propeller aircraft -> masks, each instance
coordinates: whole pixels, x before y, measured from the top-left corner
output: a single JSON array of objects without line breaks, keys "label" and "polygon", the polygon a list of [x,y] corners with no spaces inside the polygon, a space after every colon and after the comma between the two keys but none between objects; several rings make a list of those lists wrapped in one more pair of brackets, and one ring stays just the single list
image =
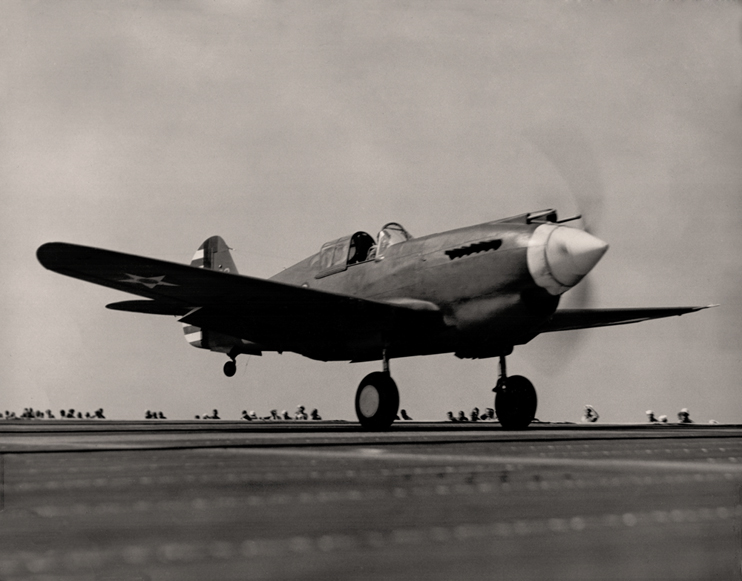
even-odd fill
[{"label": "propeller aircraft", "polygon": [[42,245],[36,252],[41,265],[55,272],[143,297],[106,305],[112,310],[174,316],[182,323],[187,341],[193,346],[225,354],[229,358],[223,368],[227,377],[236,374],[236,356],[289,351],[320,361],[382,362],[382,371],[370,372],[359,384],[354,401],[357,416],[363,428],[377,430],[389,428],[399,412],[399,391],[388,369],[391,358],[453,353],[460,358],[499,358],[499,377],[494,388],[496,414],[504,429],[525,429],[535,417],[538,399],[533,384],[524,376],[506,374],[506,358],[516,346],[524,345],[541,333],[623,324],[691,313],[707,306],[605,309],[557,309],[561,295],[579,283],[601,259],[609,245],[583,229],[563,225],[579,217],[559,221],[555,210],[548,209],[415,238],[396,222],[387,223],[374,238],[363,230],[326,243],[316,253],[267,280],[239,275],[228,246],[219,235],[206,239],[188,265],[72,244],[55,242]]}]

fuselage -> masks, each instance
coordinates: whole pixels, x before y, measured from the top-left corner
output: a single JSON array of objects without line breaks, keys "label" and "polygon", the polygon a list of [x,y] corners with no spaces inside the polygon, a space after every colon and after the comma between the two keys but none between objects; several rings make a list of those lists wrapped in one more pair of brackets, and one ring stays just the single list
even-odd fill
[{"label": "fuselage", "polygon": [[383,227],[376,238],[362,231],[325,243],[318,252],[267,280],[239,275],[226,243],[219,235],[208,238],[196,252],[189,266],[66,243],[48,243],[37,251],[42,265],[61,273],[147,298],[107,305],[114,310],[178,316],[187,341],[195,347],[226,353],[233,359],[239,354],[292,351],[318,360],[363,361],[452,352],[460,357],[477,358],[504,355],[550,327],[561,294],[576,285],[601,258],[608,245],[580,229],[563,226],[552,209],[415,238],[393,221]]},{"label": "fuselage", "polygon": [[358,262],[338,260],[334,265],[322,255],[331,252],[336,256],[353,252],[353,241],[360,233],[328,243],[322,251],[272,277],[275,281],[377,301],[408,305],[412,308],[439,311],[445,324],[435,333],[425,330],[425,336],[397,340],[393,337],[385,338],[394,356],[454,352],[461,357],[486,357],[509,353],[513,346],[530,341],[557,308],[559,297],[538,285],[530,272],[528,252],[535,231],[542,223],[529,223],[526,215],[510,221],[495,221],[397,242]]}]

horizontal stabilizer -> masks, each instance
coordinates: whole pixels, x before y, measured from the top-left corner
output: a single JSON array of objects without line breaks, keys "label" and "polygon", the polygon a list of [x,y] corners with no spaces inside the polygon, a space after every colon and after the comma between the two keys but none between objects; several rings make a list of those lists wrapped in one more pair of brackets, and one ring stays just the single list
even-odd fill
[{"label": "horizontal stabilizer", "polygon": [[571,309],[557,310],[539,332],[549,332],[581,329],[643,322],[648,320],[682,315],[719,305],[708,305],[706,306],[680,307],[600,309]]},{"label": "horizontal stabilizer", "polygon": [[150,314],[181,316],[187,313],[191,309],[182,305],[152,300],[132,300],[110,303],[105,307],[112,310]]}]

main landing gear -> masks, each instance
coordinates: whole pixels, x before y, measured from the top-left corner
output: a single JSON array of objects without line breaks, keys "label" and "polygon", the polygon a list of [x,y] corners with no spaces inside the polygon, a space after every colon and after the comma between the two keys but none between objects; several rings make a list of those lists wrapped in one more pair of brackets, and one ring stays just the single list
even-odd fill
[{"label": "main landing gear", "polygon": [[362,427],[371,430],[383,430],[389,428],[396,418],[399,407],[399,394],[396,384],[389,374],[389,361],[385,350],[383,354],[384,371],[371,373],[362,380],[357,390],[355,401],[356,414]]},{"label": "main landing gear", "polygon": [[497,384],[493,390],[495,394],[495,411],[502,427],[508,430],[521,430],[527,428],[535,417],[537,406],[537,396],[534,386],[527,378],[517,375],[508,377],[506,373],[505,356],[500,355],[500,374]]}]

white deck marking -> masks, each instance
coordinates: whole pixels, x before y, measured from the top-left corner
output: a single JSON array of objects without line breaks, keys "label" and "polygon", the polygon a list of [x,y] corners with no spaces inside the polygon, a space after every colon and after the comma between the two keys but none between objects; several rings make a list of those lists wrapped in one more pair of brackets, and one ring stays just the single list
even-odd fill
[{"label": "white deck marking", "polygon": [[359,459],[371,461],[423,462],[446,463],[502,464],[540,466],[577,467],[592,469],[621,470],[629,469],[650,470],[664,470],[677,471],[742,473],[742,465],[738,463],[718,463],[710,464],[705,461],[605,459],[547,458],[523,456],[497,456],[432,454],[388,452],[378,453],[378,448],[371,454],[364,448],[352,451],[289,449],[238,448],[224,448],[221,452],[231,454],[296,456],[335,459]]}]

